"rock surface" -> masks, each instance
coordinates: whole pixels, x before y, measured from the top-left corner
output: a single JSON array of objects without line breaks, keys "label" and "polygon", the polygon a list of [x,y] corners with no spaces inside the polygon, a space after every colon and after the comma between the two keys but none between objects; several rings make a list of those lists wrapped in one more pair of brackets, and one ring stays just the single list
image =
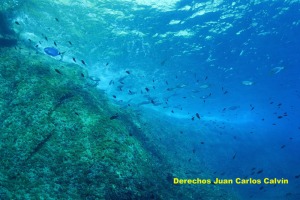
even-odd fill
[{"label": "rock surface", "polygon": [[[187,191],[192,191],[198,197],[214,191],[209,189],[197,190],[197,186],[187,188],[173,185],[172,180],[174,170],[160,151],[151,146],[151,141],[146,144],[147,138],[147,130],[143,128],[136,116],[129,111],[123,111],[111,104],[107,98],[98,89],[87,84],[88,73],[78,65],[67,64],[36,52],[24,46],[12,48],[0,48],[0,171],[0,199],[141,199],[194,199]],[[114,119],[110,118],[118,113],[118,117]]]}]

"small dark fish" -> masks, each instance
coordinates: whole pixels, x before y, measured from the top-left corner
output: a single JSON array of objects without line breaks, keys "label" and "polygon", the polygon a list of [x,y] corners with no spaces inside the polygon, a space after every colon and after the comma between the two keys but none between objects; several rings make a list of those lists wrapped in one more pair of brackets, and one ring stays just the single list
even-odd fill
[{"label": "small dark fish", "polygon": [[173,109],[171,112],[174,113]]},{"label": "small dark fish", "polygon": [[191,157],[188,161],[189,163],[191,161]]},{"label": "small dark fish", "polygon": [[165,81],[166,85],[168,85],[168,81]]},{"label": "small dark fish", "polygon": [[15,21],[15,24],[19,25],[21,24],[17,21]]},{"label": "small dark fish", "polygon": [[148,93],[149,92],[149,88],[146,87],[145,89]]},{"label": "small dark fish", "polygon": [[264,187],[262,186],[258,189],[262,190]]},{"label": "small dark fish", "polygon": [[273,104],[275,102],[270,102],[270,104]]},{"label": "small dark fish", "polygon": [[107,62],[106,65],[107,66],[110,64]]},{"label": "small dark fish", "polygon": [[30,39],[27,40],[30,42],[32,42],[32,40]]},{"label": "small dark fish", "polygon": [[193,149],[193,153],[197,152],[195,151],[197,150]]},{"label": "small dark fish", "polygon": [[54,40],[54,44],[57,48],[57,44]]},{"label": "small dark fish", "polygon": [[72,58],[75,63],[76,61],[76,59],[74,57]]},{"label": "small dark fish", "polygon": [[130,74],[130,71],[126,70],[128,71],[124,71],[128,74]]},{"label": "small dark fish", "polygon": [[282,104],[280,103],[276,106],[280,107]]},{"label": "small dark fish", "polygon": [[257,168],[254,167],[250,170],[255,170]]},{"label": "small dark fish", "polygon": [[78,116],[80,115],[76,112],[74,113]]},{"label": "small dark fish", "polygon": [[206,81],[208,78],[208,76],[206,76],[205,79]]},{"label": "small dark fish", "polygon": [[236,156],[236,152],[232,158],[234,160]]},{"label": "small dark fish", "polygon": [[59,74],[63,74],[57,69],[54,70]]},{"label": "small dark fish", "polygon": [[280,119],[284,117],[283,116],[279,116],[276,118]]},{"label": "small dark fish", "polygon": [[68,41],[69,44],[72,45],[71,41]]},{"label": "small dark fish", "polygon": [[83,73],[80,74],[82,75],[80,76],[85,77]]},{"label": "small dark fish", "polygon": [[258,172],[257,170],[257,174],[259,174],[263,172],[263,170],[259,170]]},{"label": "small dark fish", "polygon": [[282,149],[286,147],[286,145],[282,145],[281,148]]},{"label": "small dark fish", "polygon": [[59,22],[59,19],[57,18],[54,19],[58,22]]},{"label": "small dark fish", "polygon": [[204,142],[199,142],[202,144],[204,144]]},{"label": "small dark fish", "polygon": [[114,83],[114,81],[112,79],[109,83],[109,85],[115,84]]},{"label": "small dark fish", "polygon": [[82,64],[85,65],[86,65],[85,61],[83,60],[81,60]]},{"label": "small dark fish", "polygon": [[227,94],[229,92],[227,91],[226,91],[222,94]]},{"label": "small dark fish", "polygon": [[119,117],[117,113],[116,115],[111,116],[110,119],[111,120],[117,119]]},{"label": "small dark fish", "polygon": [[115,97],[116,99],[116,95],[112,95],[114,99]]},{"label": "small dark fish", "polygon": [[295,176],[296,179],[300,178],[300,174],[298,175]]},{"label": "small dark fish", "polygon": [[36,49],[39,45],[35,45]]},{"label": "small dark fish", "polygon": [[48,40],[48,38],[46,36],[44,37],[47,42]]},{"label": "small dark fish", "polygon": [[197,113],[196,112],[196,116],[199,120],[200,119],[200,115]]},{"label": "small dark fish", "polygon": [[194,116],[190,119],[192,119],[193,122],[194,120]]}]

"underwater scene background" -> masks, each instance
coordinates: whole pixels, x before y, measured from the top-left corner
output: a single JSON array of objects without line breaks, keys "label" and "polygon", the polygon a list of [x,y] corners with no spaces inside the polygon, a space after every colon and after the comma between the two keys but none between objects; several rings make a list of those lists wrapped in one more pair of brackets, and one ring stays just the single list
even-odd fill
[{"label": "underwater scene background", "polygon": [[300,105],[300,72],[299,66],[300,50],[300,2],[296,0],[260,0],[240,1],[213,0],[207,1],[189,0],[7,0],[0,3],[0,184],[0,199],[300,199]]}]

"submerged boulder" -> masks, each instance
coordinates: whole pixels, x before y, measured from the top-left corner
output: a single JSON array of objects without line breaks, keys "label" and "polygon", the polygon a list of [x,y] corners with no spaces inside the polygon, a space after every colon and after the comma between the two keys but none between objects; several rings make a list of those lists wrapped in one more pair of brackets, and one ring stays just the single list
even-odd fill
[{"label": "submerged boulder", "polygon": [[[63,63],[44,55],[39,55],[24,46],[20,48],[2,48],[0,56],[0,176],[1,183],[0,192],[0,199],[141,199],[193,199],[187,191],[192,191],[199,196],[204,194],[204,190],[195,188],[185,188],[172,185],[173,169],[160,151],[152,146],[150,141],[146,146],[146,131],[139,123],[137,118],[129,111],[123,111],[111,104],[108,99],[96,87],[90,87],[87,80],[89,76],[84,69],[76,65]],[[119,118],[112,118],[117,112]]]},{"label": "submerged boulder", "polygon": [[[141,174],[148,174],[150,157],[134,138],[130,136],[127,128],[128,124],[122,123],[122,112],[110,105],[105,97],[98,91],[86,85],[85,77],[86,72],[81,68],[75,65],[64,64],[40,55],[31,55],[22,48],[22,52],[11,49],[2,50],[0,71],[1,97],[0,105],[1,109],[0,113],[1,125],[0,130],[1,146],[0,150],[1,160],[1,199],[10,198],[17,199],[25,197],[36,198],[40,197],[62,199],[70,198],[77,199],[93,199],[108,196],[142,196],[134,191],[138,187],[149,188],[149,182],[142,180],[135,182]],[[111,120],[110,116],[118,112],[121,120]]]}]

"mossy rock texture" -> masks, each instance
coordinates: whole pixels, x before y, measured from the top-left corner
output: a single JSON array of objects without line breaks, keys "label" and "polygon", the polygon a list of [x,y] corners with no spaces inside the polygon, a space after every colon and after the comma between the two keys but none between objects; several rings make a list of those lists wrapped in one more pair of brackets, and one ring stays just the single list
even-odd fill
[{"label": "mossy rock texture", "polygon": [[[79,66],[66,64],[45,55],[36,54],[25,48],[1,48],[0,83],[0,108],[1,137],[0,148],[1,161],[0,168],[0,193],[1,199],[38,199],[42,197],[46,199],[87,199],[123,197],[127,198],[144,196],[137,187],[147,188],[150,182],[146,181],[150,168],[149,162],[150,158],[147,153],[129,131],[128,125],[121,121],[126,115],[110,104],[100,91],[88,85],[87,81],[88,74]],[[117,113],[119,117],[115,119],[109,118]]]},{"label": "mossy rock texture", "polygon": [[[167,162],[166,152],[160,152],[149,140],[149,132],[132,111],[121,109],[110,102],[100,90],[93,86],[86,70],[78,65],[64,63],[25,46],[17,46],[13,48],[0,48],[0,181],[0,199],[179,199],[192,199],[196,196],[199,197],[208,193],[212,194],[218,191],[209,189],[199,190],[195,187],[187,187],[175,186],[172,182],[173,173],[172,164]],[[218,195],[222,199],[229,199],[228,196]]]}]

